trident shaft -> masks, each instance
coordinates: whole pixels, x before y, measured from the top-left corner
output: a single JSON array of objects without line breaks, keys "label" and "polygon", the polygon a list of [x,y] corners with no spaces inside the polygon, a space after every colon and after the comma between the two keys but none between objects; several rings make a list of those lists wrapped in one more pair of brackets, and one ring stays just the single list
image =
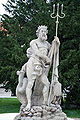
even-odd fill
[{"label": "trident shaft", "polygon": [[[58,33],[58,28],[59,20],[57,19],[62,18],[66,17],[65,16],[65,14],[63,12],[63,3],[61,6],[61,17],[59,14],[59,2],[57,5],[57,12],[56,16],[54,16],[55,12],[55,3],[53,6],[53,12],[50,16],[52,17],[50,18],[57,18],[56,23],[56,38]],[[51,97],[52,89],[54,81],[55,70],[56,66],[55,67],[56,58],[56,54],[55,56],[56,52],[56,47],[55,45],[54,53],[53,66],[52,79],[51,83],[49,96],[48,101],[48,107],[50,105],[50,101]]]}]

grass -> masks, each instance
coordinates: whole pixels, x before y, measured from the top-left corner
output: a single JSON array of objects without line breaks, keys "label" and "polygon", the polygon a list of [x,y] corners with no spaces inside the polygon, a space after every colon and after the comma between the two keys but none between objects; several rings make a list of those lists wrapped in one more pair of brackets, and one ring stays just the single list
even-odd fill
[{"label": "grass", "polygon": [[63,110],[63,112],[65,112],[67,116],[67,117],[74,118],[80,118],[80,109],[66,109],[68,110]]},{"label": "grass", "polygon": [[0,98],[0,113],[18,113],[19,112],[20,104],[17,98]]},{"label": "grass", "polygon": [[[63,109],[63,113],[64,111],[67,115],[67,117],[74,118],[80,118],[80,109],[70,109],[69,110],[70,106],[71,105],[66,106],[67,108],[68,109]],[[66,99],[64,97],[63,100],[64,104],[66,101]]]},{"label": "grass", "polygon": [[[0,98],[0,113],[18,113],[20,108],[20,103],[17,98]],[[66,113],[68,117],[73,118],[80,118],[80,109],[73,109],[69,110],[71,109],[66,109],[65,111],[65,109],[62,111]]]}]

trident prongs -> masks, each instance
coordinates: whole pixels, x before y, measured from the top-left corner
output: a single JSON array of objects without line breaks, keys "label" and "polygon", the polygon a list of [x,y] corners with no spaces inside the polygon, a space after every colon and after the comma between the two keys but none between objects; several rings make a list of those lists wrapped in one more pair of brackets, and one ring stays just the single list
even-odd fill
[{"label": "trident prongs", "polygon": [[61,6],[61,14],[64,16],[59,16],[60,18],[64,18],[65,16],[65,14],[63,12],[63,3]]},{"label": "trident prongs", "polygon": [[62,16],[59,15],[59,2],[57,5],[57,13],[55,17],[55,3],[53,6],[53,14],[52,12],[50,16],[52,17],[50,18],[57,18],[56,23],[56,35],[57,37],[58,25],[59,23],[58,18],[64,18],[65,16],[65,14],[63,12],[63,3],[61,6],[61,14]]},{"label": "trident prongs", "polygon": [[65,16],[65,14],[63,12],[63,3],[61,6],[61,14],[62,16],[59,15],[59,2],[57,5],[57,14],[58,15],[54,16],[55,12],[55,3],[53,6],[53,14],[52,12],[50,16],[52,17],[50,18],[57,18],[55,17],[64,18]]}]

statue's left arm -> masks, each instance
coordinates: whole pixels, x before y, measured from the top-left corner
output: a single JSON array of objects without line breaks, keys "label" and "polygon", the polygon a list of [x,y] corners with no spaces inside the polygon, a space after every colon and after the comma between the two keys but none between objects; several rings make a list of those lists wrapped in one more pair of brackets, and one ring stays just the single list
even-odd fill
[{"label": "statue's left arm", "polygon": [[60,42],[58,37],[54,37],[54,41],[53,39],[52,44],[50,47],[49,54],[48,52],[48,57],[49,57],[51,61],[49,67],[47,68],[47,72],[46,72],[48,76],[48,74],[49,70],[51,66],[54,55],[54,51],[56,55],[56,66],[55,64],[56,68],[59,64],[59,50]]}]

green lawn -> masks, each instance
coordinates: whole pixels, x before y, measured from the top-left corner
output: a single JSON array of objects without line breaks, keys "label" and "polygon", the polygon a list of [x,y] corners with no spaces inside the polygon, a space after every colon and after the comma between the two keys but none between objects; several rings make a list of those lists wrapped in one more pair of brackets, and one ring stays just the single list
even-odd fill
[{"label": "green lawn", "polygon": [[80,118],[80,109],[70,109],[72,110],[66,109],[68,110],[64,110],[62,111],[66,113],[68,117],[73,118]]},{"label": "green lawn", "polygon": [[[0,113],[18,113],[20,108],[20,102],[16,99],[18,98],[0,98]],[[73,118],[80,118],[80,109],[73,109],[71,110],[63,110],[67,115],[68,117]]]},{"label": "green lawn", "polygon": [[18,113],[19,112],[20,104],[17,98],[0,98],[0,113]]}]

